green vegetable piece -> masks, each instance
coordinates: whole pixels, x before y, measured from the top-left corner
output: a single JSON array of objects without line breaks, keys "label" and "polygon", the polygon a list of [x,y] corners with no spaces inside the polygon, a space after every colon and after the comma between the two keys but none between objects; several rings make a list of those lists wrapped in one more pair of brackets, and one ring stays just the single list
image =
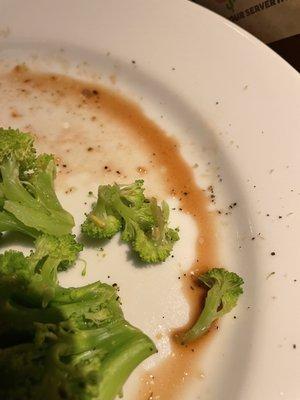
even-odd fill
[{"label": "green vegetable piece", "polygon": [[138,253],[141,259],[146,262],[154,263],[164,261],[170,254],[173,248],[175,242],[179,240],[178,230],[169,228],[168,226],[169,212],[169,208],[166,202],[162,202],[162,206],[158,207],[157,200],[153,198],[151,201],[151,205],[152,213],[155,219],[155,223],[151,230],[145,232],[138,230],[133,246],[134,250]]},{"label": "green vegetable piece", "polygon": [[111,207],[110,202],[112,188],[109,184],[105,186],[99,186],[98,191],[98,198],[96,204],[94,204],[92,210],[88,215],[81,227],[82,233],[88,237],[94,239],[108,239],[115,235],[121,228],[121,220],[114,212]]},{"label": "green vegetable piece", "polygon": [[27,235],[31,237],[35,238],[39,235],[38,231],[25,225],[20,221],[12,214],[9,213],[5,211],[1,211],[3,212],[0,212],[0,232],[19,232]]},{"label": "green vegetable piece", "polygon": [[[10,251],[0,255],[0,377],[0,398],[8,400],[72,400],[113,400],[121,392],[123,384],[137,365],[156,351],[155,345],[146,335],[125,320],[118,299],[117,291],[114,287],[98,282],[78,288],[62,288],[46,273],[49,256],[44,260],[43,254],[60,251],[64,254],[61,258],[70,261],[74,258],[69,246],[53,242],[53,238],[45,236],[38,240],[36,253],[27,258],[22,253]],[[38,296],[41,286],[43,291],[55,289],[52,298],[45,304],[42,296]]]},{"label": "green vegetable piece", "polygon": [[156,198],[151,199],[150,203],[145,203],[141,208],[127,207],[117,195],[112,202],[114,207],[122,217],[124,221],[124,230],[122,233],[122,239],[129,242],[132,242],[132,246],[135,252],[137,252],[142,261],[150,263],[156,263],[165,261],[172,251],[174,243],[180,238],[177,231],[168,227],[169,209],[167,203],[163,202],[161,207],[158,206]]},{"label": "green vegetable piece", "polygon": [[[56,173],[55,161],[52,155],[44,154],[37,156],[36,151],[33,145],[34,139],[29,133],[23,133],[18,130],[0,128],[0,209],[7,212],[20,222],[19,227],[15,220],[11,227],[7,223],[7,229],[16,230],[25,233],[24,225],[28,230],[29,234],[36,236],[36,231],[58,236],[70,233],[74,225],[74,219],[68,212],[63,209],[56,195],[54,187],[54,181]],[[8,218],[7,213],[3,218]]]},{"label": "green vegetable piece", "polygon": [[55,295],[57,287],[57,272],[68,269],[76,260],[79,253],[83,248],[82,244],[77,242],[74,235],[70,234],[58,237],[47,235],[39,235],[35,242],[36,250],[27,257],[24,257],[21,252],[8,251],[0,256],[0,273],[2,276],[2,282],[3,286],[2,291],[18,297],[23,293],[28,302],[30,297],[30,303],[46,306]]},{"label": "green vegetable piece", "polygon": [[144,182],[143,180],[137,180],[133,183],[128,185],[118,185],[120,192],[121,199],[128,205],[138,207],[142,206],[146,199],[144,195],[144,190],[143,186]]},{"label": "green vegetable piece", "polygon": [[[38,237],[35,242],[36,251],[29,257],[30,263],[32,263],[35,267],[39,266],[41,261],[43,261],[43,266],[41,270],[44,276],[49,275],[47,276],[53,275],[45,272],[46,268],[45,267],[46,263],[51,262],[51,269],[60,270],[65,270],[69,268],[76,260],[78,256],[79,252],[83,250],[83,245],[77,242],[74,235],[70,234],[62,236],[57,237],[44,234]],[[46,256],[48,259],[45,261]],[[55,278],[54,280],[55,284],[56,282]]]},{"label": "green vegetable piece", "polygon": [[98,199],[96,204],[91,212],[82,226],[82,231],[87,237],[103,239],[112,237],[117,232],[121,229],[121,238],[132,245],[133,250],[138,254],[142,261],[150,263],[156,263],[164,261],[170,254],[176,241],[179,240],[178,230],[169,228],[168,226],[169,214],[169,208],[166,202],[159,206],[156,199],[147,200],[144,195],[143,180],[138,180],[130,185],[110,185],[100,186],[98,192]]},{"label": "green vegetable piece", "polygon": [[36,156],[36,152],[33,146],[34,139],[33,136],[28,133],[23,133],[16,129],[16,130],[9,128],[8,129],[0,128],[0,166],[8,159],[12,157],[16,159],[20,166],[21,171],[26,171],[33,168],[35,162]]},{"label": "green vegetable piece", "polygon": [[232,310],[236,305],[239,297],[243,292],[242,286],[244,282],[242,278],[237,275],[236,273],[230,272],[222,268],[213,268],[206,273],[200,276],[199,279],[205,286],[209,288],[205,302],[204,308],[195,324],[192,328],[182,335],[180,339],[182,344],[186,344],[197,339],[207,332],[214,321]]},{"label": "green vegetable piece", "polygon": [[0,168],[3,181],[0,186],[5,199],[3,207],[6,211],[14,215],[23,224],[38,231],[52,235],[58,236],[70,233],[74,225],[74,219],[69,213],[62,208],[56,196],[54,189],[55,165],[52,157],[49,161],[45,169],[38,169],[33,175],[31,181],[28,181],[25,187],[19,178],[19,169],[17,161],[13,158],[9,158]]}]

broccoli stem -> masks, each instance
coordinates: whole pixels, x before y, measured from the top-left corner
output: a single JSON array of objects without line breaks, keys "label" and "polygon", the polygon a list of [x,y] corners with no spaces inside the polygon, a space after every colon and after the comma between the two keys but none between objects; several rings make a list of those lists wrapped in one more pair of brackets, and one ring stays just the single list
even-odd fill
[{"label": "broccoli stem", "polygon": [[120,198],[120,196],[119,195],[115,195],[113,198],[113,206],[124,220],[126,221],[126,219],[133,221],[137,223],[138,223],[138,219],[135,214],[135,213],[130,207],[125,205]]},{"label": "broccoli stem", "polygon": [[94,282],[94,283],[74,289],[73,287],[67,288],[57,287],[55,298],[51,301],[51,305],[58,305],[68,303],[66,304],[86,301],[94,299],[97,299],[98,303],[100,304],[110,300],[116,297],[116,290],[110,285],[98,282]]},{"label": "broccoli stem", "polygon": [[[55,192],[54,185],[54,168],[53,161],[48,164],[46,171],[40,171],[37,175],[34,181],[34,185],[35,191],[36,196],[40,201],[46,208],[65,212],[58,199]],[[70,222],[73,223],[73,219],[70,215]]]},{"label": "broccoli stem", "polygon": [[71,334],[63,337],[61,342],[62,346],[59,350],[60,356],[69,356],[84,353],[89,350],[102,349],[109,353],[113,351],[119,351],[119,348],[128,342],[132,338],[139,334],[134,327],[133,327],[122,318],[106,321],[100,326],[101,327],[77,331],[76,334]]},{"label": "broccoli stem", "polygon": [[99,193],[99,195],[96,204],[93,209],[89,217],[95,224],[102,228],[105,227],[106,223],[105,222],[101,217],[107,217],[107,214],[104,200],[102,198]]},{"label": "broccoli stem", "polygon": [[14,215],[9,213],[5,211],[1,211],[3,212],[0,212],[0,232],[19,232],[27,235],[32,237],[33,238],[37,238],[38,234],[38,233],[35,229],[28,227],[18,220]]},{"label": "broccoli stem", "polygon": [[220,304],[221,298],[218,296],[212,296],[209,292],[206,299],[205,306],[198,319],[194,326],[184,334],[181,338],[181,343],[186,344],[204,335],[209,329],[211,325],[216,318],[216,312]]},{"label": "broccoli stem", "polygon": [[141,334],[139,339],[137,333],[130,341],[124,344],[121,348],[117,348],[113,351],[105,358],[101,369],[103,374],[103,378],[101,384],[101,398],[108,400],[113,400],[120,392],[125,382],[133,370],[145,359],[156,352],[155,346],[153,344],[150,339]]},{"label": "broccoli stem", "polygon": [[[100,299],[95,296],[91,296],[90,298],[81,298],[75,302],[63,304],[52,302],[45,308],[35,308],[31,306],[27,306],[21,305],[17,302],[12,300],[2,301],[0,304],[0,310],[1,318],[0,333],[4,334],[8,330],[18,331],[21,330],[34,333],[35,328],[34,323],[57,323],[67,320],[73,315],[89,315],[93,309],[100,309],[101,313],[101,297]],[[103,303],[110,301],[110,314],[104,317],[116,318],[120,319],[120,307],[118,302],[114,298],[112,303],[111,298],[109,300],[105,299]],[[83,320],[78,319],[77,326],[80,329],[86,329],[88,320],[82,319]],[[41,306],[43,306],[43,297],[45,296],[41,288],[37,289],[42,292]],[[109,324],[107,333],[111,330],[113,324]],[[28,294],[24,293],[24,297],[28,302]],[[98,336],[100,331],[98,332],[95,331],[95,335]],[[21,300],[22,296],[19,295],[18,300]]]}]

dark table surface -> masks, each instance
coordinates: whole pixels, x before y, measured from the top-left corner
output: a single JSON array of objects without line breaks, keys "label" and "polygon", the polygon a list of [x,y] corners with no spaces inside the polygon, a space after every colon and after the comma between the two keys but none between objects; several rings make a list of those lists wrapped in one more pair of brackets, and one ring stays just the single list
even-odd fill
[{"label": "dark table surface", "polygon": [[293,66],[296,70],[300,72],[300,34],[299,34],[267,44],[269,46],[283,58]]}]

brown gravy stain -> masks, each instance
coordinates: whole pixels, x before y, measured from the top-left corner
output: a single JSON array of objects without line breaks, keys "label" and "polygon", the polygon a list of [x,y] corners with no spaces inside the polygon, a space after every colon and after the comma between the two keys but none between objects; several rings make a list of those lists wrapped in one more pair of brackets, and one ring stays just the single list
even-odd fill
[{"label": "brown gravy stain", "polygon": [[[129,127],[135,136],[138,146],[143,146],[152,154],[153,168],[164,167],[164,178],[167,192],[178,199],[183,212],[192,215],[197,225],[198,233],[196,248],[196,257],[188,272],[181,277],[183,292],[189,304],[190,310],[190,320],[188,327],[194,322],[199,314],[202,301],[202,291],[194,282],[192,273],[198,273],[216,265],[218,261],[217,257],[215,235],[215,214],[208,211],[209,200],[205,191],[197,186],[194,178],[192,169],[183,158],[180,153],[180,145],[174,138],[168,135],[155,123],[145,116],[140,107],[134,103],[102,86],[90,84],[61,75],[37,73],[33,72],[22,66],[17,66],[10,74],[10,78],[17,80],[24,85],[24,89],[36,88],[42,92],[47,91],[54,92],[60,97],[57,104],[69,97],[78,99],[78,107],[89,107],[97,119],[97,110],[101,109],[112,118],[118,120],[125,127]],[[199,359],[199,352],[205,345],[211,335],[208,335],[201,340],[186,347],[177,344],[173,334],[171,355],[156,368],[146,374],[142,379],[137,399],[142,400],[156,399],[165,400],[181,398],[180,393],[184,383],[188,382],[193,367]]]}]

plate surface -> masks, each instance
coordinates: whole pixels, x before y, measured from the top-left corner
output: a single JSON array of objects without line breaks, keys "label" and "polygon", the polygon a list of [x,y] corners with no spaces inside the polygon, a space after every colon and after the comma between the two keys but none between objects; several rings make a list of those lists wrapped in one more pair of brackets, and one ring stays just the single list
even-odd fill
[{"label": "plate surface", "polygon": [[[128,97],[140,105],[145,114],[180,142],[183,155],[191,167],[197,165],[193,173],[202,188],[213,185],[217,194],[216,207],[223,209],[237,202],[236,207],[218,218],[216,232],[220,263],[240,273],[246,280],[245,293],[236,310],[222,321],[220,332],[212,338],[197,362],[197,373],[189,378],[179,398],[187,400],[224,400],[299,399],[300,331],[299,315],[300,293],[300,276],[298,264],[300,253],[299,175],[300,85],[298,73],[260,42],[224,19],[194,4],[179,0],[84,1],[76,0],[26,1],[0,0],[0,72],[25,61],[33,70],[56,72],[102,84]],[[169,350],[168,331],[188,321],[188,307],[176,276],[189,267],[194,257],[195,225],[190,216],[174,211],[171,222],[180,226],[182,239],[175,249],[174,259],[162,266],[146,269],[136,268],[126,254],[126,248],[115,241],[105,246],[106,257],[89,249],[83,254],[90,266],[85,277],[81,276],[82,264],[61,279],[65,285],[83,284],[96,279],[108,280],[108,273],[120,286],[125,313],[128,319],[145,330],[157,343],[161,354],[147,361],[133,374],[125,388],[125,400],[134,399],[140,376],[167,357]],[[0,121],[2,125],[13,124],[22,128],[29,124],[46,135],[45,143],[49,144],[50,132],[68,132],[75,120],[67,119],[65,106],[45,102],[42,111],[27,115],[21,107],[30,103],[8,96],[3,89],[6,83],[2,80]],[[115,148],[119,151],[118,168],[129,168],[128,177],[137,177],[130,169],[147,159],[142,150],[134,151],[136,144],[122,139],[122,127],[108,120],[103,132],[113,136],[105,141],[112,144],[108,161],[112,162]],[[61,186],[61,197],[80,223],[89,186],[71,193]],[[149,191],[154,194],[164,185],[160,174],[156,180],[155,170],[145,178]],[[78,170],[64,185],[75,186],[86,178]],[[95,131],[81,121],[81,136],[87,141],[92,139],[84,133]],[[23,118],[11,120],[13,107],[17,107]],[[52,150],[60,151],[61,143],[52,136]],[[86,163],[79,146],[77,160]],[[95,178],[91,190],[98,185]]]}]

